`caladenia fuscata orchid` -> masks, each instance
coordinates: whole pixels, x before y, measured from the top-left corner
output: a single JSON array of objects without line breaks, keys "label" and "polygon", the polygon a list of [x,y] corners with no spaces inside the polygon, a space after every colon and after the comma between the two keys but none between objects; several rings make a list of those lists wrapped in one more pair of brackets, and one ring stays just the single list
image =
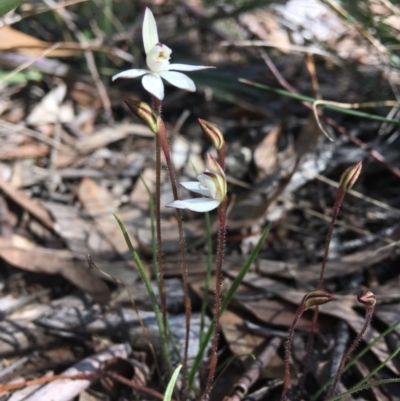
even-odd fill
[{"label": "caladenia fuscata orchid", "polygon": [[[347,192],[351,189],[356,182],[361,172],[362,166],[362,162],[360,161],[346,169],[342,174],[340,178],[332,213],[331,221],[325,243],[324,255],[322,260],[319,278],[317,288],[322,290],[325,269],[328,258],[329,249],[335,223],[345,196]],[[317,306],[314,310],[311,329],[309,333],[306,349],[306,354],[304,362],[303,373],[300,383],[300,388],[304,388],[304,383],[308,367],[308,363],[311,352],[319,311]]]},{"label": "caladenia fuscata orchid", "polygon": [[301,302],[299,307],[296,312],[288,333],[288,337],[285,348],[285,356],[284,360],[285,364],[285,370],[283,387],[281,397],[281,401],[286,401],[287,397],[287,393],[289,388],[290,382],[290,356],[293,337],[295,329],[299,320],[304,312],[305,311],[312,307],[317,307],[326,303],[330,302],[335,299],[334,295],[322,289],[315,289],[304,296]]},{"label": "caladenia fuscata orchid", "polygon": [[[167,304],[163,268],[161,228],[161,205],[160,201],[161,197],[161,149],[163,151],[170,179],[172,192],[175,200],[178,200],[178,185],[173,164],[168,140],[167,131],[163,120],[157,112],[146,103],[132,99],[125,99],[125,102],[129,109],[139,118],[155,133],[156,141],[156,181],[155,208],[157,256],[157,275],[159,284],[160,300],[163,317],[163,324],[167,328]],[[186,252],[183,227],[183,223],[180,209],[175,209],[179,235],[179,239],[183,286],[185,295],[184,299],[185,307],[186,323],[185,340],[182,371],[182,398],[185,399],[187,390],[186,384],[187,374],[187,367],[191,311],[191,302],[189,294],[189,287],[186,258]]]},{"label": "caladenia fuscata orchid", "polygon": [[[219,333],[221,309],[221,292],[222,272],[225,244],[227,197],[227,185],[225,173],[219,162],[216,161],[213,156],[207,154],[209,168],[197,177],[198,182],[191,182],[181,183],[185,188],[203,196],[202,198],[196,198],[184,200],[176,200],[166,206],[181,209],[187,209],[199,212],[207,212],[217,208],[219,225],[218,230],[218,237],[215,274],[215,295],[214,330],[209,367],[209,371],[205,390],[201,398],[202,401],[209,401],[218,359],[217,355],[219,338]],[[224,146],[224,140],[221,133],[221,140]]]},{"label": "caladenia fuscata orchid", "polygon": [[[308,363],[311,352],[313,342],[313,338],[316,328],[319,311],[318,306],[334,300],[334,295],[329,293],[323,289],[323,283],[325,268],[328,258],[329,249],[335,222],[346,193],[351,189],[356,182],[361,172],[362,166],[362,162],[360,161],[344,171],[340,179],[337,191],[331,219],[325,243],[324,255],[322,260],[319,279],[316,289],[305,295],[296,313],[288,334],[288,339],[285,350],[285,372],[284,383],[281,396],[281,401],[286,401],[290,383],[290,359],[291,345],[295,327],[303,312],[312,306],[315,306],[311,328],[308,338],[306,348],[306,353],[303,368],[303,374],[299,384],[299,394],[302,394],[304,387],[304,383],[308,367]],[[367,306],[366,322],[355,344],[359,342],[368,326],[371,320],[376,300],[374,295],[369,291],[364,291],[359,295],[358,300]],[[344,366],[345,361],[355,347],[355,345],[350,348],[349,352],[343,359],[334,383],[331,390],[332,393],[339,379]]]},{"label": "caladenia fuscata orchid", "polygon": [[142,81],[143,87],[156,98],[161,101],[164,97],[164,87],[162,78],[174,86],[189,91],[193,92],[197,89],[192,79],[178,71],[194,71],[212,68],[211,66],[198,66],[183,64],[170,64],[170,58],[172,51],[169,47],[159,42],[157,27],[155,19],[149,8],[146,8],[142,29],[143,41],[146,57],[146,62],[149,69],[130,69],[117,74],[112,77],[113,81],[119,78],[134,78],[143,76]]},{"label": "caladenia fuscata orchid", "polygon": [[376,302],[376,298],[372,291],[367,290],[363,290],[357,295],[357,300],[365,306],[365,319],[364,324],[361,330],[353,341],[349,348],[343,356],[338,367],[337,372],[330,390],[328,394],[328,399],[333,395],[342,373],[346,362],[361,340],[370,325],[373,315],[375,307]]},{"label": "caladenia fuscata orchid", "polygon": [[226,198],[227,187],[225,174],[222,168],[216,160],[208,153],[208,162],[210,168],[206,170],[201,174],[197,176],[198,181],[184,182],[180,184],[187,189],[203,196],[202,198],[195,198],[183,200],[177,200],[165,206],[182,209],[186,209],[198,212],[207,212],[217,208]]}]

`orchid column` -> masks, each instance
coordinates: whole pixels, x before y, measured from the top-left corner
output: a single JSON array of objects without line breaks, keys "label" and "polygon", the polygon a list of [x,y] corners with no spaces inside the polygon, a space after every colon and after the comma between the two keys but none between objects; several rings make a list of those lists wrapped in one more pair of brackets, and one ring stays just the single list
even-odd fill
[{"label": "orchid column", "polygon": [[[157,120],[156,127],[156,191],[155,200],[157,236],[157,260],[160,285],[160,294],[164,324],[166,327],[166,302],[165,285],[163,279],[161,233],[161,207],[160,203],[161,193],[161,148],[164,153],[171,181],[174,199],[178,200],[177,184],[171,158],[166,129],[161,117],[162,101],[164,97],[164,85],[162,79],[179,88],[194,92],[196,88],[194,82],[187,76],[178,71],[192,71],[213,68],[208,66],[195,66],[183,64],[170,64],[171,49],[159,41],[156,22],[151,10],[146,7],[142,30],[144,48],[146,55],[146,62],[148,69],[129,69],[113,76],[113,81],[119,78],[134,78],[142,76],[142,85],[152,96],[154,108],[158,117],[154,117],[154,113],[141,103],[140,107],[136,101],[130,99],[125,102],[135,113],[139,112],[145,115],[144,120]],[[182,221],[180,210],[176,209],[176,214],[179,232],[182,267],[182,273],[185,295],[186,329],[185,348],[183,360],[184,364],[182,371],[183,376],[182,385],[185,399],[187,368],[187,361],[189,337],[191,310],[185,253],[185,245]]]}]

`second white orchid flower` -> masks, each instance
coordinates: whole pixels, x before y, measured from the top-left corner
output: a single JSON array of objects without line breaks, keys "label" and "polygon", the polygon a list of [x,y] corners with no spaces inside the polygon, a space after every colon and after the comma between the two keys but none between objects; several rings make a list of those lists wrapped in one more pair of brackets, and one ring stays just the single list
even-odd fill
[{"label": "second white orchid flower", "polygon": [[208,153],[208,158],[210,169],[197,176],[198,182],[182,182],[181,185],[193,192],[203,195],[205,197],[182,200],[177,200],[165,206],[183,209],[187,209],[198,212],[208,212],[218,207],[225,199],[227,191],[227,186],[225,174],[218,162]]},{"label": "second white orchid flower", "polygon": [[215,68],[210,66],[197,66],[182,64],[169,64],[170,57],[172,50],[165,45],[159,42],[156,21],[150,9],[146,7],[142,30],[144,47],[146,54],[146,62],[149,70],[141,69],[130,69],[117,74],[112,77],[113,81],[119,78],[135,78],[143,75],[142,82],[143,86],[147,91],[160,100],[164,99],[164,87],[161,77],[171,84],[179,88],[189,91],[196,91],[195,83],[188,76],[176,71],[193,71],[211,68]]}]

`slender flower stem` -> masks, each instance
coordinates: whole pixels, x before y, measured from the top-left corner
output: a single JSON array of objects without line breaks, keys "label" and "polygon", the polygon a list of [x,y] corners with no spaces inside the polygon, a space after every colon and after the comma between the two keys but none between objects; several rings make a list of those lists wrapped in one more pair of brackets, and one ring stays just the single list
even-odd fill
[{"label": "slender flower stem", "polygon": [[320,272],[320,276],[318,282],[317,288],[322,289],[323,280],[324,276],[325,269],[328,257],[329,249],[335,223],[341,206],[346,192],[339,186],[337,193],[333,210],[331,221],[328,232],[325,244],[325,247],[323,259]]},{"label": "slender flower stem", "polygon": [[202,400],[206,401],[209,400],[217,363],[217,356],[219,336],[221,309],[221,299],[222,295],[221,293],[222,269],[225,246],[226,222],[227,199],[225,199],[218,208],[218,216],[219,220],[217,253],[216,268],[215,298],[214,328],[214,333],[213,337],[209,370],[206,387]]},{"label": "slender flower stem", "polygon": [[153,272],[154,276],[156,276],[158,281],[157,254],[157,250],[155,234],[155,222],[154,201],[153,196],[149,187],[146,181],[142,175],[140,175],[140,179],[145,187],[146,190],[149,196],[149,208],[151,227],[152,248],[153,268]]},{"label": "slender flower stem", "polygon": [[358,301],[366,305],[365,318],[364,324],[362,328],[347,351],[343,356],[340,363],[332,385],[328,394],[328,399],[333,395],[335,390],[343,371],[345,364],[348,359],[363,337],[371,322],[374,311],[376,300],[375,295],[370,291],[362,291],[358,296]]},{"label": "slender flower stem", "polygon": [[205,280],[204,285],[204,290],[201,308],[201,319],[200,326],[199,345],[200,349],[202,344],[204,335],[205,321],[207,310],[209,291],[210,283],[212,272],[212,254],[213,250],[212,243],[212,238],[211,221],[209,212],[205,212],[205,217],[207,237],[207,268]]},{"label": "slender flower stem", "polygon": [[[237,290],[256,258],[260,251],[268,235],[271,225],[269,224],[265,229],[252,252],[251,253],[228,289],[226,294],[223,299],[221,306],[221,315],[226,311]],[[198,372],[208,345],[213,333],[213,325],[210,325],[204,335],[199,351],[194,360],[189,375],[188,383],[190,388],[192,388],[196,373]],[[215,316],[213,320],[215,320]]]},{"label": "slender flower stem", "polygon": [[285,364],[284,378],[283,387],[281,397],[281,401],[286,401],[287,397],[287,393],[289,388],[290,382],[290,358],[291,346],[293,338],[295,328],[298,322],[304,311],[304,303],[303,300],[296,312],[295,316],[289,329],[287,341],[285,347],[284,366]]},{"label": "slender flower stem", "polygon": [[[328,257],[329,249],[335,223],[341,206],[346,192],[342,187],[339,187],[337,191],[336,197],[333,209],[331,221],[328,232],[325,244],[324,254],[321,266],[320,274],[317,287],[318,289],[322,289],[324,274],[327,261]],[[299,385],[301,394],[304,387],[306,375],[307,375],[309,360],[311,353],[311,351],[319,313],[318,305],[314,310],[312,321],[311,329],[308,336],[306,347],[306,353],[303,366],[303,374],[300,381]]]},{"label": "slender flower stem", "polygon": [[[162,253],[162,245],[161,222],[161,147],[159,135],[156,135],[156,177],[155,200],[156,231],[157,243],[157,255],[158,277],[160,300],[162,314],[164,327],[167,327],[167,308],[165,284],[163,268]],[[153,96],[153,105],[155,110],[160,114],[161,112],[161,101]]]},{"label": "slender flower stem", "polygon": [[284,380],[282,392],[281,397],[281,401],[286,401],[288,391],[290,383],[290,356],[293,337],[295,328],[298,322],[304,311],[312,307],[319,307],[317,306],[332,301],[335,296],[326,291],[321,289],[316,289],[306,294],[303,298],[299,307],[296,312],[288,333],[288,337],[285,348],[285,356],[284,360],[285,366]]},{"label": "slender flower stem", "polygon": [[[325,246],[324,255],[321,267],[319,280],[318,281],[318,289],[322,289],[324,274],[328,256],[330,244],[335,222],[337,217],[345,195],[353,186],[357,180],[361,172],[362,167],[362,163],[360,160],[359,162],[349,167],[341,174],[339,185],[336,196],[332,217],[327,236]],[[306,374],[307,374],[309,359],[310,355],[319,312],[317,306],[314,312],[311,329],[308,337],[306,349],[306,354],[303,367],[303,374],[300,383],[300,392],[302,393],[304,387]]]},{"label": "slender flower stem", "polygon": [[[182,379],[183,399],[186,399],[187,385],[186,387],[187,379],[187,369],[188,353],[190,329],[191,311],[191,300],[189,294],[189,287],[188,272],[186,258],[186,249],[181,210],[175,207],[178,228],[181,260],[182,276],[185,298],[184,299],[185,306],[186,324],[185,341],[182,374]],[[160,146],[163,151],[169,174],[174,200],[178,200],[178,190],[175,172],[172,161],[165,124],[160,117],[158,136],[160,142]]]}]

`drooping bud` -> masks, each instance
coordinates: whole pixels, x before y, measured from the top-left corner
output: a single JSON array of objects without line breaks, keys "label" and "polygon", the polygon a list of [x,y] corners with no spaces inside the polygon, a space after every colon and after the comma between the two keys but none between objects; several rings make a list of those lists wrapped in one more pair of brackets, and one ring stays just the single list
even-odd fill
[{"label": "drooping bud", "polygon": [[368,290],[363,290],[358,294],[357,299],[360,303],[364,304],[367,308],[372,308],[375,306],[376,302],[376,298],[372,291]]},{"label": "drooping bud", "polygon": [[208,136],[212,143],[215,148],[219,151],[225,143],[223,135],[221,131],[217,125],[208,121],[199,118],[198,120],[201,128],[202,128],[203,132]]},{"label": "drooping bud", "polygon": [[333,300],[335,297],[334,295],[322,289],[317,289],[315,290],[310,292],[304,296],[303,300],[304,310],[311,308],[311,307],[321,305],[329,302]]},{"label": "drooping bud", "polygon": [[150,128],[152,132],[157,133],[159,129],[160,118],[154,109],[150,107],[147,103],[139,101],[132,99],[125,99],[124,101],[130,110]]},{"label": "drooping bud", "polygon": [[357,180],[361,172],[362,166],[362,162],[360,161],[354,165],[347,168],[341,176],[339,184],[339,187],[346,191],[346,192],[351,189]]}]

